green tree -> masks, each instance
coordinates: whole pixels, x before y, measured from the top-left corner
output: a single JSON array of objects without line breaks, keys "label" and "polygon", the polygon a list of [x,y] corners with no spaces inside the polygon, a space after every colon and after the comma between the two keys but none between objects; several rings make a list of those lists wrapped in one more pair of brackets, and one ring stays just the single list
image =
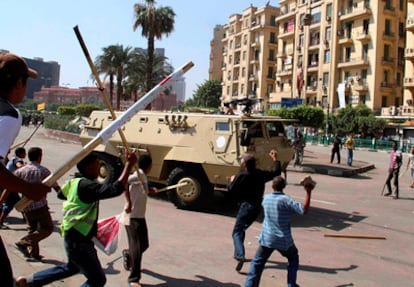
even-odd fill
[{"label": "green tree", "polygon": [[325,117],[323,110],[320,108],[307,105],[301,105],[294,107],[290,108],[286,108],[274,109],[266,111],[266,114],[279,116],[286,119],[297,119],[301,125],[306,126],[314,127],[315,128],[319,128],[323,125]]},{"label": "green tree", "polygon": [[222,87],[220,81],[216,80],[207,80],[201,85],[197,85],[197,89],[194,94],[192,98],[186,101],[186,106],[202,107],[207,108],[218,108],[220,105],[220,99],[222,95]]},{"label": "green tree", "polygon": [[379,133],[381,133],[386,124],[386,121],[382,119],[377,119],[372,111],[365,105],[362,104],[355,107],[349,105],[343,108],[338,111],[337,115],[333,115],[329,118],[329,122],[332,128],[332,132],[335,133],[341,134],[341,135],[353,133],[358,134],[373,135]]},{"label": "green tree", "polygon": [[[136,51],[131,54],[130,60],[127,66],[126,71],[126,76],[123,85],[125,89],[125,93],[128,97],[134,94],[134,100],[137,101],[138,97],[138,91],[141,90],[143,91],[146,84],[146,66],[148,55],[139,51]],[[167,62],[168,58],[158,54],[155,54],[154,58],[153,67],[153,84],[154,86],[167,76],[173,72],[173,67]]]},{"label": "green tree", "polygon": [[160,6],[158,7],[155,6],[156,2],[155,0],[146,0],[142,3],[134,4],[134,13],[135,21],[133,25],[133,31],[135,31],[141,26],[141,35],[147,39],[147,52],[148,54],[146,70],[146,80],[145,91],[151,90],[153,86],[153,74],[154,52],[155,51],[154,42],[156,39],[161,40],[163,35],[167,36],[174,30],[175,12],[169,7]]},{"label": "green tree", "polygon": [[123,93],[123,88],[122,84],[124,76],[125,70],[129,61],[132,47],[128,47],[124,48],[123,45],[117,45],[111,45],[102,49],[103,51],[102,55],[101,55],[96,58],[95,65],[99,73],[103,73],[109,76],[110,84],[110,100],[112,105],[113,96],[114,78],[116,76],[117,86],[116,109],[120,110],[120,100]]}]

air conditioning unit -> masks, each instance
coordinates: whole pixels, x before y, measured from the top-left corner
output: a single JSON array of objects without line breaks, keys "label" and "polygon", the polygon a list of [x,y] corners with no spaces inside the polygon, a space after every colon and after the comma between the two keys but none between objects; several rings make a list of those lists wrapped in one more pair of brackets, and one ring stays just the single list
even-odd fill
[{"label": "air conditioning unit", "polygon": [[326,16],[326,21],[329,21],[327,22],[331,21],[331,17],[330,16]]}]

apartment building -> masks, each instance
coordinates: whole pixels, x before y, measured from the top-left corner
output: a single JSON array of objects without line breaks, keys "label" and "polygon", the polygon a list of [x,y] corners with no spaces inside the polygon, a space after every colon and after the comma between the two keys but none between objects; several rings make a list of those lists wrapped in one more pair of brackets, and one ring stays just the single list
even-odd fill
[{"label": "apartment building", "polygon": [[404,99],[403,103],[407,107],[401,111],[404,115],[406,113],[409,114],[414,115],[414,109],[413,105],[414,101],[414,0],[408,0],[407,3],[406,36],[405,62],[404,92]]},{"label": "apartment building", "polygon": [[213,39],[210,41],[209,74],[209,80],[216,80],[221,81],[222,79],[222,56],[224,45],[222,41],[223,35],[225,34],[224,30],[223,25],[216,25],[214,29],[213,35]]},{"label": "apartment building", "polygon": [[[403,105],[404,81],[406,98],[411,96],[413,88],[409,88],[409,80],[404,77],[404,55],[407,38],[405,28],[407,16],[407,3],[403,0],[279,0],[280,7],[267,6],[260,8],[250,7],[244,10],[242,14],[236,14],[229,17],[229,23],[224,26],[225,32],[223,58],[223,101],[254,95],[261,100],[259,110],[280,107],[283,98],[301,98],[305,104],[322,107],[326,111],[334,112],[337,108],[363,103],[379,115],[383,109],[392,106],[398,107]],[[409,1],[408,6],[413,5],[413,1]],[[412,29],[414,33],[414,19]]]},{"label": "apartment building", "polygon": [[234,14],[229,17],[229,23],[223,26],[224,32],[222,58],[222,83],[223,87],[222,98],[223,103],[229,102],[233,100],[248,98],[256,98],[260,100],[254,108],[256,111],[264,111],[267,107],[270,93],[274,92],[276,82],[277,44],[277,26],[276,19],[279,14],[279,8],[269,5],[258,8],[251,5],[240,14]]}]

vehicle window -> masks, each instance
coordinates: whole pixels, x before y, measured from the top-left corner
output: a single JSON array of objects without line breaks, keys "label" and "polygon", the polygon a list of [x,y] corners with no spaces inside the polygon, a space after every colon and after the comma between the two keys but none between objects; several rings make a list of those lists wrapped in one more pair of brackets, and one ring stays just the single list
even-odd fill
[{"label": "vehicle window", "polygon": [[266,125],[267,128],[269,133],[269,136],[272,137],[284,136],[285,134],[283,124],[280,122],[267,122]]},{"label": "vehicle window", "polygon": [[230,123],[228,122],[216,122],[216,131],[226,131],[226,132],[230,131]]},{"label": "vehicle window", "polygon": [[247,129],[247,133],[249,137],[256,138],[263,138],[263,134],[261,124],[261,122],[251,122],[245,121],[247,122],[243,122],[242,127],[246,129]]}]

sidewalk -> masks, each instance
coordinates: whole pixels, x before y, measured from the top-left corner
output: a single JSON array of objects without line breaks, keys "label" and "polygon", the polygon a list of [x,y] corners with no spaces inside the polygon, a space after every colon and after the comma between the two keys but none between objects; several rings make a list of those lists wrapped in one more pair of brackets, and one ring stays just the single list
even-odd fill
[{"label": "sidewalk", "polygon": [[[333,176],[344,177],[350,177],[376,168],[374,164],[358,160],[354,160],[352,166],[348,166],[346,163],[346,156],[341,156],[341,163],[337,165],[335,157],[334,163],[330,164],[330,153],[322,153],[310,150],[305,148],[303,161],[302,166],[293,167],[293,163],[291,162],[287,170],[291,172],[315,173]],[[330,152],[330,149],[326,149],[326,150]]]}]

